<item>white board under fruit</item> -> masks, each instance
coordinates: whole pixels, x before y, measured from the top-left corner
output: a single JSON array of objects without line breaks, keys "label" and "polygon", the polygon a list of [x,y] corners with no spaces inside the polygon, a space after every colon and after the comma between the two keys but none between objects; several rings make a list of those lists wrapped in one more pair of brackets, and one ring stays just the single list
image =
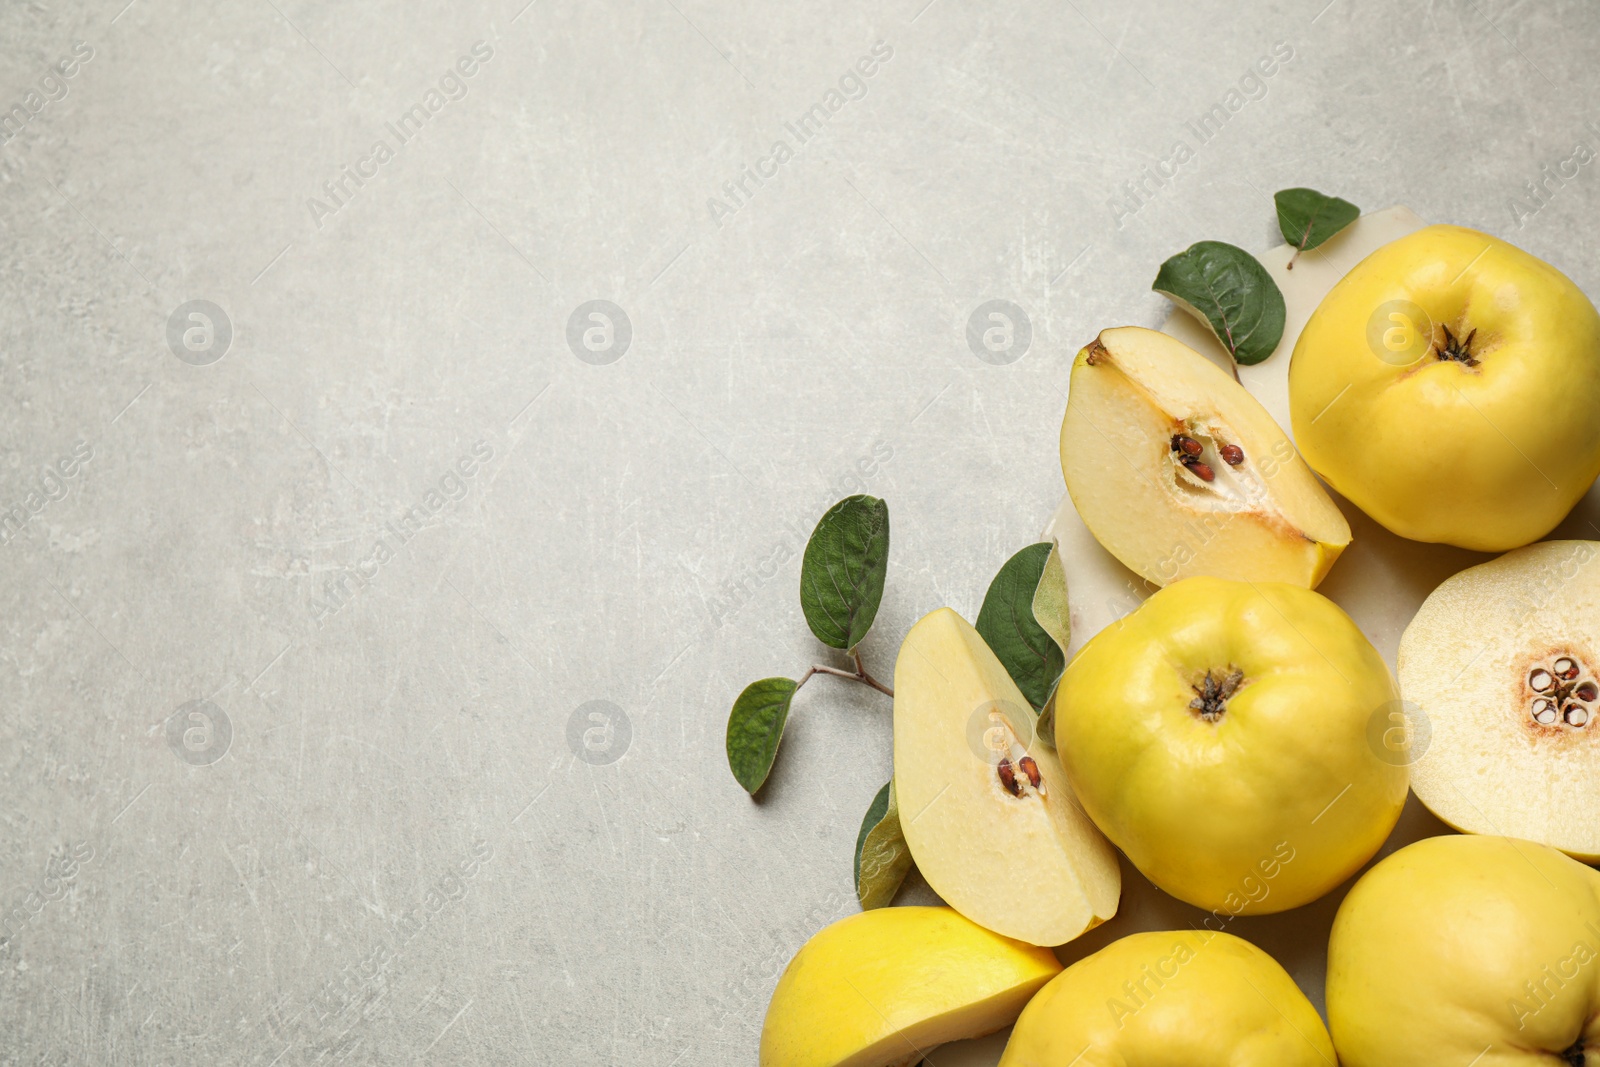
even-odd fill
[{"label": "white board under fruit", "polygon": [[[1319,589],[1352,617],[1393,668],[1401,633],[1429,592],[1452,574],[1493,557],[1452,547],[1411,542],[1391,534],[1330,490],[1350,524],[1354,538]],[[1412,210],[1399,206],[1367,214],[1315,251],[1295,257],[1285,244],[1258,257],[1282,290],[1286,306],[1286,332],[1273,354],[1259,365],[1239,368],[1241,381],[1292,437],[1288,399],[1288,367],[1299,334],[1324,296],[1340,278],[1372,251],[1426,225]],[[1094,634],[1137,607],[1153,589],[1094,540],[1065,492],[1043,535],[1059,544],[1068,579],[1073,655]],[[1225,929],[1264,948],[1288,970],[1319,1011],[1323,1011],[1327,940],[1332,920],[1354,877],[1328,896],[1289,913],[1228,919]],[[1067,966],[1119,938],[1138,931],[1200,928],[1210,914],[1177,901],[1156,889],[1124,860],[1122,897],[1117,918],[1056,951]],[[998,1062],[1007,1034],[943,1046],[936,1058],[941,1067],[988,1067]],[[1452,832],[1411,797],[1393,835],[1375,860],[1419,838]],[[1161,328],[1227,369],[1229,357],[1208,331],[1186,312],[1175,311]],[[1600,538],[1600,490],[1594,488],[1548,538]],[[1088,332],[1084,341],[1100,328],[1125,324],[1106,321]]]}]

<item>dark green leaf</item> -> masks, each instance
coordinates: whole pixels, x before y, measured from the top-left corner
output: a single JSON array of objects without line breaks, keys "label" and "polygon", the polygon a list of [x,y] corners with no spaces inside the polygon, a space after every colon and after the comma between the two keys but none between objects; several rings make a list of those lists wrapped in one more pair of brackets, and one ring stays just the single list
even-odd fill
[{"label": "dark green leaf", "polygon": [[1031,545],[1015,554],[1004,564],[991,583],[974,626],[989,645],[1035,710],[1042,708],[1065,664],[1063,651],[1040,624],[1033,611],[1037,591],[1053,546],[1049,542]]},{"label": "dark green leaf", "polygon": [[1204,322],[1239,365],[1257,364],[1272,354],[1284,332],[1286,311],[1282,293],[1263,266],[1253,256],[1238,247],[1220,242],[1202,241],[1164,262],[1152,286]]},{"label": "dark green leaf", "polygon": [[809,627],[821,642],[841,650],[853,650],[870,628],[881,601],[887,566],[889,539],[889,517],[886,502],[869,496],[853,495],[838,502],[820,519],[805,549],[801,571],[801,602]]},{"label": "dark green leaf", "polygon": [[857,840],[855,860],[855,882],[859,900],[864,911],[889,905],[912,865],[912,858],[901,829],[892,778],[877,794],[864,817]]},{"label": "dark green leaf", "polygon": [[1314,249],[1339,232],[1360,217],[1361,211],[1358,206],[1340,198],[1329,196],[1308,188],[1293,188],[1277,192],[1274,197],[1280,229],[1286,241],[1299,251]]},{"label": "dark green leaf", "polygon": [[792,679],[778,677],[760,680],[747,686],[735,701],[728,721],[726,747],[729,766],[735,778],[753,796],[768,778],[783,731],[793,695],[798,686]]}]

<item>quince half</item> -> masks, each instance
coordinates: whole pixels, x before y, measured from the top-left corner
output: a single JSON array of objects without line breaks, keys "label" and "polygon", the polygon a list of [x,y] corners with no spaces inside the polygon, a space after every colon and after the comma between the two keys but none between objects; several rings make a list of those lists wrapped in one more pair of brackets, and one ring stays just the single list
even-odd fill
[{"label": "quince half", "polygon": [[1396,717],[1395,729],[1413,733],[1412,787],[1420,800],[1442,820],[1463,831],[1525,838],[1553,846],[1587,862],[1600,862],[1600,561],[1600,542],[1573,540],[1532,544],[1451,576],[1430,594],[1405,630],[1399,646],[1398,677],[1406,705]]}]

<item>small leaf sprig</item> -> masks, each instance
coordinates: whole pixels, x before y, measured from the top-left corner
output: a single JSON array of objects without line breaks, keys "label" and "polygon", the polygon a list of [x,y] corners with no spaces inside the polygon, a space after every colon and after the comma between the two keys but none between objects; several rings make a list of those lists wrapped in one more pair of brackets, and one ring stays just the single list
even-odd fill
[{"label": "small leaf sprig", "polygon": [[[1286,323],[1286,308],[1282,292],[1265,267],[1254,256],[1237,246],[1217,241],[1202,241],[1163,262],[1151,287],[1196,317],[1230,354],[1234,376],[1238,379],[1238,366],[1256,365],[1271,356],[1281,341]],[[1362,212],[1354,203],[1307,188],[1281,189],[1274,197],[1280,231],[1294,252],[1285,269],[1291,269],[1300,253],[1317,248],[1356,220]]]},{"label": "small leaf sprig", "polygon": [[1291,270],[1299,254],[1316,248],[1354,222],[1361,215],[1361,209],[1351,202],[1307,188],[1293,188],[1278,191],[1274,197],[1280,230],[1287,243],[1296,250],[1286,268]]},{"label": "small leaf sprig", "polygon": [[[798,680],[777,676],[750,683],[736,698],[727,723],[726,751],[730,769],[741,786],[754,797],[769,777],[796,692],[814,675],[827,674],[862,683],[893,698],[893,691],[868,673],[858,648],[872,626],[884,592],[889,544],[889,514],[886,502],[863,494],[844,498],[826,512],[811,535],[802,558],[800,590],[802,608],[812,633],[824,644],[851,656],[855,671],[814,664]],[[1007,561],[990,584],[975,626],[1040,716],[1039,736],[1051,744],[1050,719],[1055,689],[1062,674],[1069,633],[1065,572],[1056,544],[1031,544]],[[893,778],[876,793],[862,820],[854,849],[853,878],[863,910],[890,905],[914,863],[901,827]]]},{"label": "small leaf sprig", "polygon": [[797,681],[786,677],[764,678],[748,685],[734,702],[727,725],[726,750],[730,769],[741,786],[753,796],[769,778],[795,693],[812,677],[821,673],[856,681],[892,697],[894,692],[867,672],[858,647],[870,629],[882,599],[887,569],[889,542],[889,514],[886,502],[866,495],[853,495],[838,502],[823,515],[810,537],[802,558],[800,593],[802,609],[812,633],[827,646],[845,652],[854,661],[854,671],[823,665],[812,665]]}]

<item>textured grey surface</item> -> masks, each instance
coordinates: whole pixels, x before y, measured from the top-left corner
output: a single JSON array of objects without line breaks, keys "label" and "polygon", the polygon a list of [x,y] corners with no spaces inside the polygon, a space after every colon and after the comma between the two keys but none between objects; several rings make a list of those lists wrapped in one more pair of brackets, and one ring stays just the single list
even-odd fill
[{"label": "textured grey surface", "polygon": [[[797,548],[827,502],[860,486],[891,501],[894,535],[889,590],[865,655],[882,674],[911,621],[941,603],[972,616],[998,563],[1037,534],[1062,492],[1054,445],[1071,352],[1103,325],[1160,322],[1166,305],[1147,289],[1159,260],[1201,238],[1272,243],[1271,190],[1300,183],[1502,233],[1600,292],[1594,167],[1569,163],[1538,209],[1525,187],[1600,142],[1600,10],[1590,3],[1320,1],[1263,4],[1074,2],[755,5],[704,1],[319,5],[298,0],[116,0],[95,6],[9,4],[0,10],[0,108],[18,107],[0,152],[0,507],[23,506],[27,523],[0,547],[0,1064],[585,1063],[675,1065],[753,1062],[764,1003],[781,964],[818,925],[854,910],[849,857],[859,816],[889,772],[889,702],[857,686],[807,686],[762,804],[745,798],[720,750],[728,702],[747,680],[801,669],[819,655],[796,605]],[[1033,340],[1020,360],[991,366],[967,349],[968,315],[996,298],[1024,308]],[[566,340],[573,309],[600,298],[625,309],[632,341],[616,362],[577,359]],[[233,328],[224,353],[169,348],[168,317],[189,300],[213,301]],[[1237,112],[1204,144],[1188,124],[1243,83]],[[827,117],[803,144],[787,126],[820,102]],[[403,145],[388,127],[416,104],[427,121]],[[1250,72],[1281,41],[1293,55],[1258,82]],[[846,77],[875,47],[893,53],[867,77]],[[1170,181],[1143,179],[1186,143]],[[488,60],[446,79],[478,41]],[[1239,927],[1270,946],[1282,922]]]}]

